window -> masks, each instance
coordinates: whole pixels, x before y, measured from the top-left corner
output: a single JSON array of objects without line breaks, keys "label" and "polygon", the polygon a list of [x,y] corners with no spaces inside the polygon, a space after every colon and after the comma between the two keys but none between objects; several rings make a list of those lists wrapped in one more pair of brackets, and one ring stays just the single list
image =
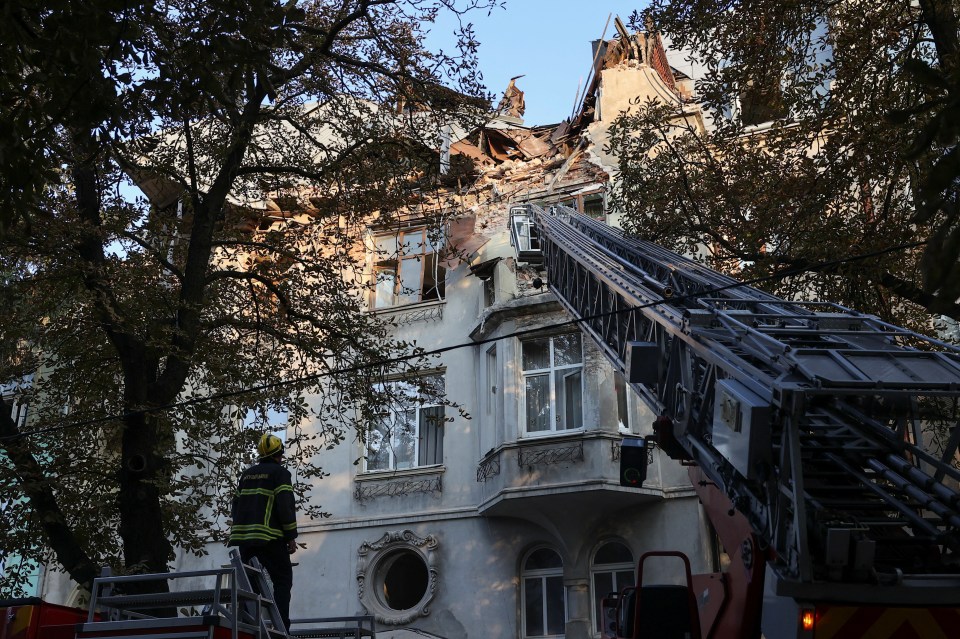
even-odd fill
[{"label": "window", "polygon": [[601,604],[602,599],[611,593],[622,591],[625,587],[631,587],[635,585],[635,576],[633,556],[629,548],[618,542],[608,542],[599,548],[594,557],[591,573],[591,582],[593,599],[594,623],[595,631],[602,633],[604,619]]},{"label": "window", "polygon": [[30,375],[22,378],[18,381],[10,382],[0,385],[0,400],[10,404],[11,412],[11,417],[16,427],[19,429],[26,427],[29,410],[29,404],[25,401],[21,393],[20,389],[26,389],[32,386],[34,376]]},{"label": "window", "polygon": [[483,308],[487,308],[493,305],[496,301],[496,293],[495,280],[492,276],[482,281],[483,291]]},{"label": "window", "polygon": [[442,375],[431,375],[412,380],[398,380],[387,383],[395,398],[393,405],[370,427],[366,435],[366,471],[395,470],[440,464],[442,460],[444,410],[439,401],[444,391],[444,379]]},{"label": "window", "polygon": [[538,433],[582,428],[582,354],[581,335],[577,333],[523,341],[521,345],[524,398],[524,425],[527,433]]},{"label": "window", "polygon": [[25,427],[27,423],[28,411],[28,405],[17,401],[13,400],[11,407],[11,417],[13,422],[18,429],[21,429]]},{"label": "window", "polygon": [[442,234],[421,228],[377,236],[374,241],[375,253],[374,278],[371,303],[372,308],[379,309],[425,301],[442,300],[444,296],[445,280],[445,270],[439,263],[438,255],[443,245]]},{"label": "window", "polygon": [[627,387],[623,374],[618,371],[614,371],[614,385],[617,402],[618,430],[622,433],[630,433],[630,423],[629,414],[628,393],[633,391]]},{"label": "window", "polygon": [[398,610],[402,611],[412,609],[423,599],[429,585],[429,571],[421,555],[412,549],[401,548],[393,551],[384,557],[378,571],[378,581],[382,581],[382,588],[377,589],[382,596],[382,603],[392,610]]},{"label": "window", "polygon": [[522,252],[533,251],[537,251],[541,249],[539,237],[535,225],[532,212],[524,206],[511,208],[511,215],[513,226],[513,233],[515,240],[517,250]]},{"label": "window", "polygon": [[592,194],[582,196],[583,200],[583,213],[588,216],[601,221],[605,220],[605,211],[602,193],[594,193]]},{"label": "window", "polygon": [[[587,193],[577,193],[570,195],[563,196],[552,203],[567,207],[593,218],[603,221],[606,219],[606,214],[604,200],[604,192],[600,190]],[[543,206],[548,207],[549,204],[544,203]]]},{"label": "window", "polygon": [[565,631],[566,609],[566,597],[563,582],[562,560],[557,552],[548,548],[539,548],[530,553],[524,560],[522,574],[522,602],[524,638],[563,636]]},{"label": "window", "polygon": [[493,415],[496,407],[497,383],[498,370],[497,365],[497,353],[496,344],[486,351],[485,371],[486,379],[484,394],[486,399],[485,404],[486,411],[488,415]]},{"label": "window", "polygon": [[774,120],[782,119],[788,116],[788,110],[785,105],[779,76],[772,77],[753,79],[747,81],[746,85],[738,97],[741,119],[745,126],[759,125]]},{"label": "window", "polygon": [[357,577],[362,605],[382,623],[393,625],[404,625],[429,615],[433,598],[439,590],[438,564],[436,554],[440,542],[434,535],[420,537],[411,530],[386,532],[380,540],[372,542],[363,541],[358,549],[358,562]]}]

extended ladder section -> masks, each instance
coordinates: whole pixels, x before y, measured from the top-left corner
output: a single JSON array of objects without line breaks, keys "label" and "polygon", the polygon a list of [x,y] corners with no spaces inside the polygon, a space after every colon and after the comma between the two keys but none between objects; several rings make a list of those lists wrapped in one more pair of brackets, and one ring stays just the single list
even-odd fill
[{"label": "extended ladder section", "polygon": [[883,590],[914,590],[920,604],[951,603],[960,584],[960,472],[957,467],[960,406],[960,349],[829,302],[791,302],[739,283],[735,279],[564,207],[554,207],[549,214],[535,204],[512,208],[510,215],[534,220],[551,289],[660,418],[658,443],[669,456],[695,463],[729,498],[775,555],[775,574],[800,596],[809,584],[870,584],[873,601],[882,604]]}]

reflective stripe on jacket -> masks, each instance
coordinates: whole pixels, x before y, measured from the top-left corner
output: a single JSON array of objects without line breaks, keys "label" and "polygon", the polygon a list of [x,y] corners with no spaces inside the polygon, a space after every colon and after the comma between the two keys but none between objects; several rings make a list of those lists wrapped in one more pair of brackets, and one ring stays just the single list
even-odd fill
[{"label": "reflective stripe on jacket", "polygon": [[240,478],[232,506],[232,525],[228,545],[258,545],[277,540],[289,541],[297,537],[296,514],[291,475],[281,464],[271,459],[265,459],[244,471]]}]

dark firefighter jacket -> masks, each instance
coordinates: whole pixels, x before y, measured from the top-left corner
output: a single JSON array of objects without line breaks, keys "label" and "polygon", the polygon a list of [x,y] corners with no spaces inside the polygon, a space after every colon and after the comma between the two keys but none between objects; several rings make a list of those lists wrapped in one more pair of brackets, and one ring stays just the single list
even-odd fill
[{"label": "dark firefighter jacket", "polygon": [[232,504],[232,523],[229,545],[261,545],[274,540],[288,541],[297,538],[296,512],[290,472],[279,463],[271,459],[265,459],[245,470],[240,478],[237,491]]}]

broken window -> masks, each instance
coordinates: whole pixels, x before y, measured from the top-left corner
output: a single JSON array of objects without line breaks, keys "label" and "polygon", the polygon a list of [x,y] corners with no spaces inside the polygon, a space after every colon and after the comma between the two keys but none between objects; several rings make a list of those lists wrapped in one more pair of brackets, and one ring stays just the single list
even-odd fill
[{"label": "broken window", "polygon": [[492,306],[496,300],[496,294],[495,281],[493,277],[483,280],[483,307],[486,308]]},{"label": "broken window", "polygon": [[601,221],[605,221],[606,215],[603,191],[594,191],[590,193],[580,193],[560,198],[556,203],[573,209],[580,213]]},{"label": "broken window", "polygon": [[749,80],[738,97],[741,120],[744,126],[753,126],[780,119],[786,118],[790,114],[785,104],[779,76],[774,75],[769,77]]},{"label": "broken window", "polygon": [[379,235],[374,238],[375,261],[373,272],[374,278],[371,297],[371,308],[379,309],[426,301],[443,300],[445,283],[445,271],[438,256],[443,246],[443,237],[441,232],[429,232],[424,227]]},{"label": "broken window", "polygon": [[443,460],[443,434],[444,412],[443,405],[439,402],[444,390],[444,379],[442,375],[431,375],[412,380],[395,380],[387,383],[396,399],[369,428],[366,434],[366,445],[365,466],[367,471],[394,470],[441,464]]},{"label": "broken window", "polygon": [[605,220],[605,212],[602,192],[586,195],[583,196],[583,213],[590,217],[601,221]]},{"label": "broken window", "polygon": [[628,393],[633,391],[628,390],[624,376],[618,371],[614,371],[614,385],[617,401],[618,430],[622,433],[630,433],[630,423],[629,414]]}]

